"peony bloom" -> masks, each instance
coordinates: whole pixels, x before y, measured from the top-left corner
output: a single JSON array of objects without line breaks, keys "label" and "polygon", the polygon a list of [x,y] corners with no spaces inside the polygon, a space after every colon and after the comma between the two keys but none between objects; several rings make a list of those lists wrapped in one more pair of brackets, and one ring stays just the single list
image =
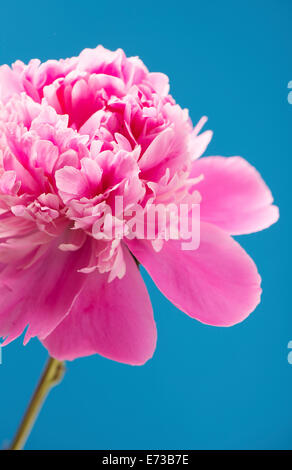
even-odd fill
[{"label": "peony bloom", "polygon": [[[26,329],[25,342],[35,335],[39,338],[53,357],[64,360],[97,353],[114,360],[131,364],[142,364],[152,356],[156,346],[156,329],[150,300],[135,260],[143,265],[163,294],[181,310],[204,323],[219,326],[230,326],[245,319],[260,302],[260,277],[253,261],[231,236],[254,232],[268,227],[278,219],[278,209],[274,205],[271,193],[258,172],[241,157],[201,157],[213,135],[210,131],[200,132],[205,122],[205,117],[193,128],[188,112],[179,107],[169,93],[168,79],[164,74],[150,73],[138,58],[127,58],[122,50],[111,52],[99,46],[70,59],[42,63],[33,59],[27,66],[18,60],[11,68],[5,65],[0,68],[0,154],[1,158],[0,187],[0,285],[1,295],[0,318],[0,334],[8,344]],[[201,222],[199,247],[195,250],[182,251],[180,239],[156,240],[110,236],[107,229],[109,221],[117,235],[126,228],[127,222],[115,204],[116,197],[122,197],[124,206],[129,209],[139,205],[146,213],[149,202],[162,205],[200,202]]]}]

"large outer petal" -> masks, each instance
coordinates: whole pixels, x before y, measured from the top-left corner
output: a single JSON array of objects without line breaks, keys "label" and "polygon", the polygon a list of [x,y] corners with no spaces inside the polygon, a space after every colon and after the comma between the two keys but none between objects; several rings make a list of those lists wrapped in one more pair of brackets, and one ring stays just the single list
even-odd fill
[{"label": "large outer petal", "polygon": [[128,243],[130,250],[146,269],[162,293],[182,311],[204,323],[219,326],[230,326],[244,320],[255,308],[260,300],[261,289],[260,284],[261,280],[254,263],[240,245],[222,230],[210,224],[201,223],[201,239],[198,250],[186,251],[181,250],[181,241],[171,240],[164,243],[162,250],[156,254],[153,250],[149,241],[141,240],[135,240]]},{"label": "large outer petal", "polygon": [[79,251],[61,251],[57,246],[57,240],[55,240],[42,257],[30,267],[22,269],[14,265],[7,265],[0,274],[0,336],[7,337],[6,344],[20,335],[29,323],[25,341],[35,335],[41,338],[48,335],[66,315],[75,297],[79,292],[84,280],[84,274],[80,274],[77,270],[87,265],[89,260],[91,249],[90,242],[86,242]]},{"label": "large outer petal", "polygon": [[62,360],[72,360],[78,357],[86,356],[97,353],[115,361],[136,365],[141,365],[151,358],[155,349],[157,333],[150,300],[146,288],[138,270],[135,262],[127,249],[123,249],[126,265],[126,275],[121,279],[116,279],[108,284],[108,274],[101,274],[96,271],[91,274],[86,275],[86,281],[81,292],[75,301],[68,316],[64,320],[43,342],[52,356]]},{"label": "large outer petal", "polygon": [[278,208],[272,204],[273,200],[272,194],[256,169],[241,157],[226,157],[217,156],[213,157],[204,157],[194,162],[191,174],[191,177],[196,177],[200,175],[204,175],[204,179],[194,186],[199,191],[202,196],[202,200],[200,206],[201,220],[214,224],[233,235],[245,234],[255,232],[268,227],[277,221],[279,214]]}]

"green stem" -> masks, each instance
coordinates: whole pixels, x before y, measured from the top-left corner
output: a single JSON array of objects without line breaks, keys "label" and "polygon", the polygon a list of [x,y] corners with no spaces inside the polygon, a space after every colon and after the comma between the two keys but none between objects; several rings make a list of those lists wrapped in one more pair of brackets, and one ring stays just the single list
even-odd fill
[{"label": "green stem", "polygon": [[38,384],[16,434],[10,446],[10,450],[22,450],[36,420],[42,406],[52,387],[58,384],[62,380],[65,370],[65,363],[50,357],[46,365],[43,373]]}]

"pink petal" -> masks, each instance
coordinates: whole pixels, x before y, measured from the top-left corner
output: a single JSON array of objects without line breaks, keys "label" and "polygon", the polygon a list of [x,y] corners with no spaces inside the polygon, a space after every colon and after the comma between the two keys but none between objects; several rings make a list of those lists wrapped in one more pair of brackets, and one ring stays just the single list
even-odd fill
[{"label": "pink petal", "polygon": [[55,241],[38,261],[27,269],[20,269],[12,265],[5,268],[0,274],[0,293],[1,297],[0,312],[0,336],[4,337],[8,336],[7,343],[19,336],[27,325],[30,324],[26,333],[25,343],[31,337],[36,335],[40,338],[48,335],[66,315],[75,297],[79,292],[84,280],[84,275],[77,271],[88,263],[90,254],[90,243],[85,243],[79,251],[75,252],[62,251],[57,248],[57,242]]},{"label": "pink petal", "polygon": [[202,197],[201,205],[201,220],[212,223],[223,229],[229,233],[235,235],[244,234],[258,231],[268,227],[277,221],[279,216],[278,208],[272,204],[273,200],[272,194],[256,169],[241,157],[225,157],[218,156],[214,157],[205,157],[194,162],[191,174],[191,177],[196,177],[202,174],[205,178],[194,186],[199,191]]},{"label": "pink petal", "polygon": [[88,188],[88,181],[86,177],[82,172],[77,169],[73,167],[66,166],[61,169],[57,171],[55,176],[56,180],[57,188],[59,189],[59,193],[65,203],[69,202],[72,199],[84,196],[87,194]]},{"label": "pink petal", "polygon": [[24,90],[21,82],[17,75],[5,64],[0,67],[0,97],[1,101],[6,102],[12,95],[16,93],[20,93]]},{"label": "pink petal", "polygon": [[46,174],[51,174],[58,159],[59,154],[58,149],[52,142],[44,140],[37,140],[34,145],[33,150],[33,156],[35,160],[36,167],[43,168]]},{"label": "pink petal", "polygon": [[172,128],[167,128],[157,136],[149,146],[142,156],[139,161],[139,167],[144,171],[156,166],[165,159],[166,155],[168,155],[171,147],[174,136],[174,132]]},{"label": "pink petal", "polygon": [[195,160],[202,156],[206,150],[212,138],[213,134],[212,130],[207,130],[202,133],[203,134],[196,135],[193,133],[190,138],[190,150],[192,158],[192,160]]},{"label": "pink petal", "polygon": [[187,251],[181,250],[181,242],[174,240],[166,242],[160,252],[154,253],[149,241],[135,240],[128,243],[130,250],[146,269],[162,293],[179,308],[190,316],[197,319],[201,322],[217,326],[230,326],[244,320],[255,308],[259,304],[261,291],[260,284],[260,277],[254,263],[241,246],[223,231],[210,224],[201,223],[201,239],[199,249]]},{"label": "pink petal", "polygon": [[202,130],[208,119],[205,115],[199,121],[194,128],[192,133],[190,137],[190,149],[192,160],[198,159],[205,151],[211,140],[214,133],[210,130],[205,131],[201,134],[198,133]]},{"label": "pink petal", "polygon": [[154,72],[148,74],[148,80],[153,86],[156,92],[163,96],[166,96],[169,92],[169,80],[168,76],[162,73]]},{"label": "pink petal", "polygon": [[101,274],[96,271],[86,275],[86,281],[81,292],[75,301],[68,316],[64,320],[43,342],[52,356],[62,360],[72,360],[76,358],[97,353],[110,359],[117,361],[134,365],[141,365],[152,357],[156,344],[156,329],[150,300],[145,286],[139,273],[135,262],[127,249],[124,249],[124,255],[127,267],[125,276],[121,279],[116,279],[108,284],[108,274]]}]

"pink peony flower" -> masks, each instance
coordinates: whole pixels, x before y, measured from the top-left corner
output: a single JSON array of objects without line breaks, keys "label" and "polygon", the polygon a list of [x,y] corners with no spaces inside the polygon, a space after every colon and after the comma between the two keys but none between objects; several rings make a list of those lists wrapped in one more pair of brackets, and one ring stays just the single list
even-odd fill
[{"label": "pink peony flower", "polygon": [[[114,360],[131,364],[142,364],[152,356],[156,345],[156,329],[150,300],[134,258],[144,266],[158,287],[170,301],[190,316],[210,325],[229,326],[245,319],[260,302],[260,277],[253,261],[231,236],[254,232],[268,227],[278,219],[278,208],[272,205],[273,196],[257,171],[241,157],[206,157],[198,159],[204,152],[212,136],[210,131],[200,132],[205,122],[205,117],[193,128],[187,110],[182,110],[169,94],[168,78],[164,74],[150,73],[138,58],[127,58],[122,50],[111,52],[99,46],[70,59],[42,63],[33,59],[27,66],[18,60],[11,68],[5,65],[0,68],[0,154],[1,158],[0,183],[0,288],[1,292],[0,333],[6,344],[18,337],[26,327],[25,342],[34,336],[38,337],[53,356],[61,360],[75,358],[97,353]],[[201,218],[200,246],[197,250],[182,251],[180,240],[173,239],[158,241],[118,236],[127,228],[127,221],[115,204],[117,197],[122,197],[124,206],[129,209],[139,205],[146,215],[149,202],[162,205],[200,202]],[[110,237],[108,225],[115,228],[115,237]]]}]

